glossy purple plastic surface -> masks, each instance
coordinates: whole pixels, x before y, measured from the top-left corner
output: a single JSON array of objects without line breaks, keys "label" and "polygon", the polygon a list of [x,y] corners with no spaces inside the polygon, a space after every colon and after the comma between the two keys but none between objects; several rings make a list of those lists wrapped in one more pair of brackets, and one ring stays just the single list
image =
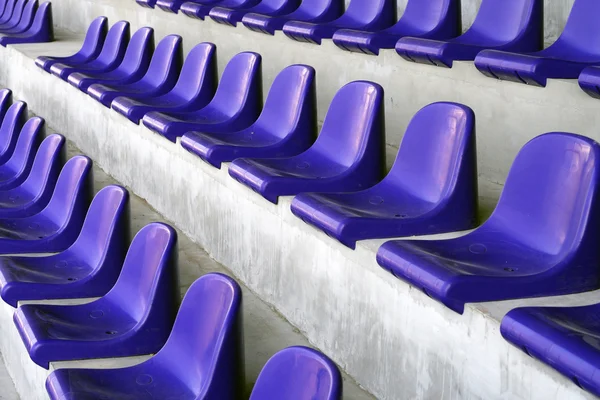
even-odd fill
[{"label": "glossy purple plastic surface", "polygon": [[[155,4],[155,6],[166,12],[177,13],[181,7],[187,0],[157,0]],[[153,0],[148,0],[151,1]]]},{"label": "glossy purple plastic surface", "polygon": [[504,338],[531,356],[549,365],[572,380],[576,385],[600,397],[600,341],[600,304],[576,307],[529,307],[513,309],[502,320],[500,330]]},{"label": "glossy purple plastic surface", "polygon": [[9,89],[0,89],[0,124],[4,119],[6,115],[8,110],[12,103],[12,91]]},{"label": "glossy purple plastic surface", "polygon": [[273,399],[284,400],[341,400],[343,384],[340,372],[336,365],[327,357],[321,353],[307,347],[295,346],[280,351],[270,358],[262,370],[253,389],[250,400],[269,400]]},{"label": "glossy purple plastic surface", "polygon": [[242,23],[247,27],[252,30],[269,34],[274,35],[275,31],[282,30],[286,22],[293,21],[300,21],[314,23],[324,23],[332,21],[342,15],[344,8],[344,0],[302,0],[300,6],[290,14],[277,16],[260,14],[251,12],[245,15],[242,19]]},{"label": "glossy purple plastic surface", "polygon": [[[3,35],[8,34],[22,33],[28,30],[33,22],[34,17],[38,6],[38,0],[30,0],[23,3],[24,7],[22,8],[22,12],[16,20],[16,23],[12,22],[0,26],[0,31]],[[13,15],[13,20],[15,19]]]},{"label": "glossy purple plastic surface", "polygon": [[102,16],[95,19],[90,25],[87,31],[84,41],[80,50],[71,56],[63,57],[40,56],[35,61],[36,65],[48,72],[50,72],[50,67],[56,63],[62,63],[70,65],[77,65],[84,64],[98,57],[102,49],[108,28],[108,19]]},{"label": "glossy purple plastic surface", "polygon": [[36,153],[44,135],[45,121],[41,118],[37,117],[33,117],[26,122],[18,135],[13,152],[8,160],[4,164],[0,165],[0,190],[12,189],[22,184],[30,173]]},{"label": "glossy purple plastic surface", "polygon": [[142,78],[148,69],[152,55],[154,51],[154,32],[152,28],[144,27],[135,32],[128,44],[123,60],[115,70],[108,72],[91,72],[87,73],[79,72],[73,73],[68,76],[67,81],[74,86],[85,92],[89,86],[95,83],[101,83],[115,85],[126,84],[135,82]]},{"label": "glossy purple plastic surface", "polygon": [[250,13],[254,13],[271,16],[277,16],[289,14],[298,8],[301,0],[264,0],[252,7],[242,9],[240,8],[233,9],[219,6],[215,7],[209,12],[209,16],[216,22],[232,26],[237,26],[237,23],[241,21],[245,14]]},{"label": "glossy purple plastic surface", "polygon": [[[126,190],[117,186],[107,186],[96,195],[89,208],[82,230],[74,244],[64,251],[55,255],[39,257],[0,257],[0,294],[3,300],[12,306],[17,308],[17,302],[25,300],[38,300],[97,297],[104,296],[114,285],[119,275],[126,254],[129,237],[129,196]],[[66,163],[64,172],[68,174],[72,164]]]},{"label": "glossy purple plastic surface", "polygon": [[37,9],[33,20],[28,29],[18,32],[7,33],[5,36],[0,37],[0,45],[5,46],[13,44],[38,43],[45,43],[54,41],[54,28],[52,12],[52,6],[50,2],[44,2]]},{"label": "glossy purple plastic surface", "polygon": [[261,0],[199,0],[192,2],[185,2],[179,9],[186,15],[193,18],[204,20],[211,10],[213,8],[217,6],[233,9],[243,9],[252,7],[260,3]]},{"label": "glossy purple plastic surface", "polygon": [[346,85],[338,91],[331,104],[319,135],[314,145],[304,152],[294,157],[271,159],[253,159],[241,158],[234,161],[229,167],[229,173],[233,178],[246,185],[273,203],[277,203],[279,196],[294,195],[304,192],[350,192],[363,190],[378,183],[383,176],[384,168],[384,114],[383,89],[378,84],[364,81],[355,81]]},{"label": "glossy purple plastic surface", "polygon": [[129,249],[119,277],[114,287],[104,296],[90,303],[78,305],[25,305],[18,308],[14,315],[14,321],[31,359],[46,370],[53,361],[132,356],[156,353],[164,344],[171,330],[179,302],[176,233],[171,227],[160,223],[153,223],[143,228],[135,237]]},{"label": "glossy purple plastic surface", "polygon": [[87,94],[110,109],[113,100],[118,97],[124,96],[143,99],[149,97],[163,95],[170,91],[175,85],[180,74],[183,62],[182,39],[179,35],[168,35],[159,42],[153,55],[147,70],[143,77],[139,80],[135,82],[126,84],[102,84],[98,83],[90,85],[87,89]]},{"label": "glossy purple plastic surface", "polygon": [[43,210],[33,216],[18,218],[0,218],[0,254],[46,253],[64,251],[73,244],[80,232],[91,199],[92,187],[91,167],[93,163],[87,157],[77,156],[72,159],[77,163],[77,167],[72,169],[70,174],[59,176],[58,180],[49,203]]},{"label": "glossy purple plastic surface", "polygon": [[472,26],[462,35],[456,38],[443,41],[429,39],[406,37],[400,39],[395,46],[397,53],[408,61],[416,62],[451,68],[454,61],[474,60],[479,52],[486,49],[491,49],[515,52],[530,52],[542,49],[543,43],[543,0],[483,0]]},{"label": "glossy purple plastic surface", "polygon": [[142,119],[143,124],[153,131],[159,133],[175,143],[176,138],[190,131],[198,131],[212,133],[230,133],[245,129],[255,122],[258,117],[262,107],[261,90],[261,56],[256,53],[244,52],[235,56],[229,61],[224,70],[215,95],[209,104],[202,108],[190,112],[174,113],[149,112]]},{"label": "glossy purple plastic surface", "polygon": [[151,8],[155,8],[155,7],[157,0],[136,0],[137,4],[144,7]]},{"label": "glossy purple plastic surface", "polygon": [[15,9],[18,0],[8,0],[3,13],[0,17],[0,24],[6,24],[11,18]]},{"label": "glossy purple plastic surface", "polygon": [[130,33],[130,24],[126,21],[119,21],[112,26],[108,32],[98,57],[84,63],[73,65],[66,63],[59,62],[50,66],[50,72],[64,80],[67,80],[69,74],[77,72],[90,73],[100,73],[112,71],[120,64],[123,59],[129,41]]},{"label": "glossy purple plastic surface", "polygon": [[524,54],[510,53],[494,50],[487,50],[480,53],[475,59],[475,66],[485,75],[497,79],[506,80],[538,86],[546,86],[547,79],[576,79],[585,67],[600,64],[600,43],[595,39],[600,33],[600,28],[595,17],[600,11],[600,3],[596,0],[576,0],[563,32],[556,42],[541,51]]},{"label": "glossy purple plastic surface", "polygon": [[0,165],[4,165],[11,157],[13,153],[20,133],[23,126],[27,120],[27,116],[28,112],[26,103],[20,101],[11,105],[6,112],[2,120],[2,124],[0,126]]},{"label": "glossy purple plastic surface", "polygon": [[396,161],[387,176],[378,184],[364,191],[353,193],[320,194],[308,193],[299,194],[292,202],[291,209],[294,214],[306,222],[317,227],[349,247],[354,248],[357,240],[421,235],[470,229],[476,225],[478,196],[477,185],[477,168],[475,130],[475,115],[469,107],[453,103],[435,103],[424,108],[415,115],[409,125],[403,138]]},{"label": "glossy purple plastic surface", "polygon": [[17,0],[13,8],[12,13],[9,18],[5,21],[0,21],[0,31],[1,31],[13,28],[17,25],[21,19],[23,12],[28,0]]},{"label": "glossy purple plastic surface", "polygon": [[112,108],[138,125],[144,115],[150,111],[163,112],[183,112],[200,109],[206,106],[214,96],[217,83],[216,66],[216,46],[211,43],[200,43],[191,50],[184,62],[178,79],[173,89],[164,95],[134,99],[127,97],[116,97],[111,104]]},{"label": "glossy purple plastic surface", "polygon": [[349,29],[372,32],[383,30],[391,26],[395,23],[396,7],[396,0],[352,0],[342,16],[330,22],[313,23],[293,20],[285,24],[282,31],[289,37],[297,41],[307,42],[321,44],[322,40],[332,38],[335,32],[340,29]]},{"label": "glossy purple plastic surface", "polygon": [[456,37],[461,33],[461,0],[409,0],[402,16],[396,24],[389,28],[376,32],[366,32],[357,30],[343,29],[336,31],[333,37],[334,44],[345,50],[369,54],[378,55],[380,49],[392,49],[400,38],[408,36],[438,40],[444,40]]},{"label": "glossy purple plastic surface", "polygon": [[64,147],[65,139],[61,135],[53,134],[44,139],[37,152],[30,171],[23,183],[18,186],[11,189],[0,190],[0,218],[26,217],[39,213],[49,202],[53,192],[64,161],[65,145]]},{"label": "glossy purple plastic surface", "polygon": [[600,287],[600,275],[597,264],[600,254],[597,243],[600,233],[599,181],[600,177],[600,146],[590,138],[567,133],[549,133],[531,140],[519,153],[512,166],[496,209],[483,225],[471,233],[454,239],[440,240],[389,241],[379,248],[377,260],[381,266],[457,312],[462,313],[465,303],[492,301],[541,296],[550,296],[587,291]]},{"label": "glossy purple plastic surface", "polygon": [[600,99],[600,67],[588,67],[583,70],[578,79],[579,86],[589,95],[595,98]]},{"label": "glossy purple plastic surface", "polygon": [[238,132],[215,134],[199,132],[189,132],[184,135],[181,141],[183,148],[197,155],[215,167],[220,168],[222,162],[231,161],[240,157],[252,157],[271,158],[292,156],[302,153],[312,145],[316,136],[316,105],[315,72],[312,67],[303,65],[294,65],[286,68],[276,77],[269,92],[262,112],[257,121],[247,129]]},{"label": "glossy purple plastic surface", "polygon": [[243,398],[243,387],[244,381],[242,331],[242,295],[240,287],[233,279],[221,274],[213,273],[203,276],[194,282],[184,297],[172,331],[164,347],[152,358],[136,366],[119,369],[62,369],[54,371],[47,380],[46,387],[52,400],[65,399],[92,399],[101,394],[111,399],[135,399],[140,400],[163,399],[208,399],[231,400]]}]

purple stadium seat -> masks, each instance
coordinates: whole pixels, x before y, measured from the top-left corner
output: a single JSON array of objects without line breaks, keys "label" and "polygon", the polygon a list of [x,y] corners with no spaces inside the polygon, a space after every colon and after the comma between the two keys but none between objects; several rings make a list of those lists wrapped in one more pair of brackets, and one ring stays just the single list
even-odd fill
[{"label": "purple stadium seat", "polygon": [[312,67],[303,65],[292,65],[280,72],[273,82],[261,114],[255,123],[245,130],[230,133],[212,134],[201,132],[186,132],[181,141],[181,145],[187,150],[197,155],[215,167],[220,168],[222,162],[228,162],[240,157],[249,157],[272,158],[292,156],[299,154],[307,150],[313,143],[316,136],[316,105],[315,72]]},{"label": "purple stadium seat", "polygon": [[15,1],[11,0],[0,0],[0,19],[2,19],[5,12],[7,12],[7,10],[9,7],[10,3],[12,3]]},{"label": "purple stadium seat", "polygon": [[142,78],[135,82],[127,84],[107,84],[98,83],[90,85],[87,90],[87,94],[107,107],[110,108],[113,100],[120,96],[124,96],[143,99],[148,97],[152,97],[165,94],[173,88],[180,74],[183,62],[182,41],[181,37],[177,35],[168,35],[159,42],[153,55],[148,68],[146,72]]},{"label": "purple stadium seat", "polygon": [[73,244],[80,232],[89,203],[92,189],[91,175],[90,171],[92,163],[87,157],[77,156],[78,168],[74,168],[69,176],[60,176],[58,180],[51,199],[47,206],[40,212],[30,217],[16,218],[0,218],[0,254],[46,253],[63,251]]},{"label": "purple stadium seat", "polygon": [[282,30],[286,22],[293,21],[300,21],[312,23],[326,23],[338,18],[342,15],[344,8],[344,0],[302,0],[300,6],[292,13],[285,15],[276,15],[278,16],[250,13],[246,14],[242,19],[242,23],[248,28],[255,31],[273,35],[275,31]]},{"label": "purple stadium seat", "polygon": [[144,7],[151,8],[155,8],[155,7],[157,0],[136,0],[137,4]]},{"label": "purple stadium seat", "polygon": [[215,7],[209,12],[209,16],[216,22],[232,26],[237,26],[237,23],[241,21],[244,16],[249,13],[256,13],[261,15],[278,16],[289,14],[298,8],[300,1],[298,0],[263,0],[258,4],[249,8],[240,9],[240,8],[233,9],[219,6]]},{"label": "purple stadium seat", "polygon": [[2,122],[6,115],[8,110],[12,103],[12,91],[9,89],[0,89],[0,123]]},{"label": "purple stadium seat", "polygon": [[193,18],[204,20],[211,10],[213,8],[217,6],[233,9],[244,9],[252,7],[258,4],[262,0],[198,0],[191,2],[185,2],[179,9],[186,15]]},{"label": "purple stadium seat", "polygon": [[0,21],[0,31],[4,29],[9,29],[15,27],[19,22],[23,13],[24,7],[28,0],[17,0],[10,16],[6,21]]},{"label": "purple stadium seat", "polygon": [[38,0],[30,0],[25,2],[20,17],[15,24],[10,23],[0,27],[0,34],[9,34],[22,33],[29,29],[33,21],[36,11],[38,7]]},{"label": "purple stadium seat", "polygon": [[0,25],[5,25],[12,17],[15,7],[17,4],[17,0],[8,0],[8,1],[1,17],[0,15]]},{"label": "purple stadium seat", "polygon": [[76,393],[81,397],[67,397],[72,399],[95,398],[101,394],[111,399],[208,399],[231,400],[243,398],[244,373],[242,332],[242,293],[240,287],[233,279],[219,273],[209,273],[195,281],[185,295],[175,321],[172,332],[163,348],[154,356],[145,362],[131,367],[118,369],[60,369],[51,373],[46,382],[46,387],[51,400],[59,400]]},{"label": "purple stadium seat", "polygon": [[53,134],[44,139],[37,152],[32,166],[30,171],[23,183],[12,189],[0,190],[0,218],[28,217],[38,213],[46,207],[49,202],[55,187],[64,159],[65,146],[64,145],[65,139],[61,135]]},{"label": "purple stadium seat", "polygon": [[343,383],[339,369],[328,357],[317,351],[306,347],[294,346],[280,351],[270,358],[262,370],[253,389],[250,400],[268,400],[272,399],[287,400],[342,400]]},{"label": "purple stadium seat", "polygon": [[304,192],[349,192],[362,190],[374,185],[382,178],[384,170],[384,130],[383,89],[377,84],[364,81],[356,81],[348,84],[338,91],[331,104],[319,135],[313,146],[299,155],[293,157],[272,159],[237,159],[229,167],[229,174],[235,179],[251,188],[273,203],[277,203],[279,196],[294,195]]},{"label": "purple stadium seat", "polygon": [[36,43],[45,43],[54,41],[54,29],[52,13],[52,7],[50,2],[45,2],[36,10],[35,17],[30,27],[25,31],[21,33],[12,33],[2,37],[0,37],[0,45],[5,46],[13,44]]},{"label": "purple stadium seat", "polygon": [[495,50],[486,50],[479,53],[475,60],[475,66],[485,75],[493,78],[544,87],[548,79],[576,79],[585,67],[600,64],[600,45],[595,38],[600,34],[600,27],[597,23],[595,16],[600,10],[600,3],[596,0],[576,0],[563,32],[556,42],[547,48],[537,52],[523,54],[511,53]]},{"label": "purple stadium seat", "polygon": [[176,138],[190,131],[199,131],[211,133],[225,132],[235,132],[246,128],[256,121],[261,110],[261,74],[260,69],[261,59],[260,55],[250,52],[243,52],[233,57],[226,66],[214,97],[208,105],[192,112],[172,113],[149,112],[142,119],[143,124],[153,131],[159,133],[175,143]]},{"label": "purple stadium seat", "polygon": [[[19,301],[100,297],[105,295],[115,285],[124,261],[129,241],[129,196],[126,190],[118,186],[107,186],[94,198],[87,213],[83,227],[76,241],[67,250],[54,255],[38,257],[0,257],[0,295],[5,302],[16,308]],[[66,163],[63,174],[68,174],[74,163]]]},{"label": "purple stadium seat", "polygon": [[290,21],[285,24],[282,31],[289,37],[297,41],[321,44],[322,40],[332,38],[336,31],[342,29],[351,29],[363,31],[379,31],[387,28],[393,25],[395,21],[396,9],[396,0],[351,0],[344,14],[336,20],[329,22],[314,23],[299,21]]},{"label": "purple stadium seat", "polygon": [[500,330],[504,338],[531,356],[549,365],[572,380],[578,386],[592,393],[596,396],[600,396],[600,304],[576,307],[524,307],[511,310],[502,321]]},{"label": "purple stadium seat", "polygon": [[373,187],[360,192],[352,193],[319,194],[309,193],[299,194],[292,202],[291,209],[294,214],[306,222],[322,230],[352,249],[358,240],[421,235],[464,230],[473,228],[477,222],[477,168],[475,132],[475,115],[469,107],[453,103],[435,103],[424,108],[415,115],[409,125],[404,136],[394,165],[384,180]]},{"label": "purple stadium seat", "polygon": [[378,55],[380,49],[392,49],[400,38],[408,36],[438,40],[444,40],[456,37],[461,34],[461,0],[408,0],[404,13],[397,23],[391,27],[378,32],[366,32],[357,30],[343,29],[336,31],[333,37],[334,44],[345,50],[369,54]]},{"label": "purple stadium seat", "polygon": [[583,70],[578,79],[579,85],[588,95],[595,98],[600,99],[600,68],[596,67],[588,67]]},{"label": "purple stadium seat", "polygon": [[96,73],[92,72],[87,73],[79,72],[73,73],[68,76],[67,80],[70,84],[86,93],[88,87],[95,83],[117,84],[117,85],[135,82],[142,78],[147,71],[154,49],[154,32],[152,28],[144,27],[135,32],[132,36],[127,47],[123,60],[115,70],[103,73],[101,72]]},{"label": "purple stadium seat", "polygon": [[90,25],[87,31],[84,41],[80,50],[71,56],[63,57],[40,56],[35,61],[37,66],[50,73],[50,67],[56,63],[62,63],[74,66],[87,63],[98,57],[104,44],[108,28],[108,19],[105,17],[97,17]]},{"label": "purple stadium seat", "polygon": [[183,4],[190,0],[159,0],[155,2],[156,7],[157,7],[166,12],[168,12],[177,13]]},{"label": "purple stadium seat", "polygon": [[24,125],[27,120],[27,104],[19,101],[10,106],[6,112],[0,127],[0,165],[4,164],[9,160],[13,153],[16,145],[19,134]]},{"label": "purple stadium seat", "polygon": [[179,298],[176,255],[177,251],[176,233],[170,226],[159,223],[152,223],[143,228],[135,237],[129,249],[117,282],[106,295],[93,302],[79,305],[25,305],[18,308],[14,315],[14,321],[31,359],[39,366],[48,369],[50,362],[58,361],[131,356],[156,353],[164,344],[171,330],[176,314]]},{"label": "purple stadium seat", "polygon": [[474,60],[479,52],[486,49],[502,50],[516,52],[528,52],[540,50],[543,45],[543,0],[483,0],[478,13],[472,26],[462,35],[456,38],[443,41],[429,39],[405,37],[400,39],[396,45],[396,52],[405,59],[409,61],[451,68],[454,61]]},{"label": "purple stadium seat", "polygon": [[129,41],[130,33],[130,24],[126,21],[119,21],[112,26],[108,32],[104,41],[101,52],[99,53],[98,57],[82,64],[77,64],[73,65],[61,62],[53,63],[50,67],[50,72],[64,80],[67,80],[69,74],[77,72],[90,73],[88,72],[102,73],[114,70],[121,62],[124,56]]},{"label": "purple stadium seat", "polygon": [[200,43],[191,50],[184,62],[177,82],[171,91],[163,95],[134,100],[128,97],[116,97],[111,104],[112,108],[138,125],[144,115],[150,111],[165,112],[183,112],[201,109],[207,105],[214,96],[217,82],[216,71],[216,46],[211,43]]},{"label": "purple stadium seat", "polygon": [[14,150],[10,157],[4,164],[0,165],[0,190],[12,189],[22,184],[30,173],[37,150],[43,138],[45,121],[41,118],[37,117],[33,117],[26,122],[18,135]]},{"label": "purple stadium seat", "polygon": [[389,241],[378,250],[377,259],[381,266],[457,312],[462,314],[465,303],[503,300],[542,296],[551,296],[586,291],[600,287],[600,275],[597,262],[600,257],[600,249],[597,245],[600,232],[599,180],[600,176],[600,145],[588,138],[568,133],[550,133],[535,138],[523,147],[513,164],[497,206],[490,218],[478,229],[462,237],[446,240]]}]

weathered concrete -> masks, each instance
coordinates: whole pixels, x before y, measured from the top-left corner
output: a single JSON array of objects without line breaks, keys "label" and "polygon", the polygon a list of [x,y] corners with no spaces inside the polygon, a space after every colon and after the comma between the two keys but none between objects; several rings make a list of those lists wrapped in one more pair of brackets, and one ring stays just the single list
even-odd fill
[{"label": "weathered concrete", "polygon": [[[0,49],[0,79],[28,102],[32,110],[44,116],[111,175],[138,194],[206,249],[213,258],[227,267],[263,299],[276,307],[285,317],[377,397],[384,399],[591,399],[567,379],[504,342],[499,332],[499,319],[510,306],[535,303],[564,304],[563,298],[468,305],[463,316],[454,313],[377,267],[374,254],[381,241],[361,241],[353,252],[294,217],[289,211],[290,198],[282,198],[279,205],[273,205],[228,177],[227,167],[217,171],[174,144],[129,121],[69,85],[36,68],[31,58],[43,54],[68,53],[73,44],[58,44],[30,45]],[[598,118],[593,106],[598,104],[580,93],[573,82],[553,81],[546,90],[490,80],[477,74],[468,63],[461,63],[452,70],[428,68],[394,60],[393,64],[369,72],[384,76],[388,91],[388,127],[397,140],[410,115],[420,106],[439,99],[460,101],[473,105],[479,118],[478,147],[480,161],[482,198],[487,212],[496,200],[501,187],[489,181],[502,182],[516,150],[528,139],[549,129],[567,129],[598,137],[589,124]],[[283,50],[286,56],[304,52],[323,68],[322,59],[329,50],[326,45]],[[355,80],[363,69],[358,68],[330,79]],[[328,57],[330,63],[358,60],[345,55]],[[586,303],[588,296],[569,296],[569,301]],[[222,28],[213,25],[215,38]]]},{"label": "weathered concrete", "polygon": [[[51,363],[50,370],[45,370],[32,362],[21,340],[12,320],[14,309],[0,300],[0,351],[10,376],[4,372],[3,366],[0,361],[0,400],[18,400],[17,390],[23,400],[48,400],[44,382],[51,371],[64,368],[120,368],[138,364],[150,356],[128,357],[124,358]],[[311,346],[308,340],[294,327],[238,280],[242,288],[243,298],[245,356],[247,389],[249,393],[260,371],[268,359],[279,350],[292,345],[300,345]],[[182,296],[197,278],[209,272],[220,272],[233,276],[232,272],[226,269],[209,257],[207,253],[178,230],[180,286]],[[131,211],[132,231],[136,232],[144,226],[153,221],[161,221],[169,223],[143,200],[132,194],[131,199]],[[374,398],[362,389],[344,373],[344,399],[366,400]],[[94,188],[96,192],[107,185],[118,183],[94,164]],[[95,299],[19,302],[19,304],[78,304],[88,302]],[[72,142],[68,142],[68,150],[69,156],[81,153]]]}]

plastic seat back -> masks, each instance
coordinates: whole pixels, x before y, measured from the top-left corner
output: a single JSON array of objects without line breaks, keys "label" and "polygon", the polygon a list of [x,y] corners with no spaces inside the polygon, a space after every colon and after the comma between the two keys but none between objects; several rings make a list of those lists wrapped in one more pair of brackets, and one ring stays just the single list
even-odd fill
[{"label": "plastic seat back", "polygon": [[490,218],[484,225],[495,229],[510,230],[510,235],[520,242],[548,254],[559,255],[581,245],[584,235],[589,240],[597,240],[599,226],[598,207],[598,191],[600,146],[591,139],[578,135],[563,133],[549,133],[533,139],[522,148],[512,165],[496,209]]},{"label": "plastic seat back", "polygon": [[87,31],[81,49],[76,53],[81,55],[82,58],[89,59],[96,58],[100,53],[103,47],[108,31],[108,18],[101,16],[92,21]]},{"label": "plastic seat back", "polygon": [[149,83],[151,87],[158,87],[169,81],[172,81],[171,89],[180,73],[183,61],[182,38],[178,35],[168,35],[161,40],[158,44],[150,62],[148,69],[142,80]]},{"label": "plastic seat back", "polygon": [[4,119],[8,110],[11,105],[12,101],[12,91],[9,89],[0,89],[0,121],[1,123]]},{"label": "plastic seat back", "polygon": [[[89,205],[92,198],[93,191],[92,178],[92,161],[87,157],[79,155],[70,159],[63,168],[59,176],[51,199],[47,206],[40,213],[60,227],[64,226],[72,216],[73,212],[84,209],[87,210],[88,206],[82,207],[81,204]],[[80,220],[84,220],[84,215],[82,215]],[[80,230],[76,230],[78,235]]]},{"label": "plastic seat back", "polygon": [[575,0],[563,32],[557,40],[548,50],[562,55],[566,52],[576,50],[587,55],[597,55],[600,59],[600,27],[595,17],[600,11],[600,2],[593,0]]},{"label": "plastic seat back", "polygon": [[338,19],[335,21],[341,24],[347,21],[360,22],[367,24],[369,24],[376,20],[379,16],[383,16],[383,19],[387,21],[388,26],[395,22],[396,0],[351,0],[344,14]]},{"label": "plastic seat back", "polygon": [[6,6],[5,11],[0,19],[0,24],[6,24],[11,18],[13,14],[15,7],[17,4],[17,0],[9,0],[9,1]]},{"label": "plastic seat back", "polygon": [[[157,363],[167,365],[170,372],[184,382],[197,398],[221,398],[228,399],[241,398],[240,385],[244,377],[242,331],[242,294],[239,285],[230,277],[216,273],[211,273],[198,278],[188,290],[183,300],[170,336],[164,347],[154,358]],[[235,376],[231,376],[232,369],[236,371]]]},{"label": "plastic seat back", "polygon": [[[459,37],[459,41],[464,41],[477,44],[484,39],[487,44],[490,40],[500,44],[511,42],[524,35],[530,30],[535,30],[543,33],[543,0],[505,0],[501,1],[493,0],[483,0],[479,10],[471,27],[465,34]],[[541,47],[543,43],[543,34],[540,34],[537,46],[534,50]]]},{"label": "plastic seat back", "polygon": [[[467,182],[476,182],[477,170],[462,172],[461,167],[469,163],[460,155],[467,154],[475,154],[475,115],[470,108],[458,104],[442,102],[429,105],[420,110],[412,119],[408,126],[404,136],[395,162],[385,182],[391,180],[406,191],[421,199],[434,204],[451,195],[460,179],[462,173],[468,173],[472,175]],[[475,159],[471,165],[476,165]],[[476,185],[472,190],[477,190]]]},{"label": "plastic seat back", "polygon": [[[38,149],[30,172],[28,176],[21,186],[27,192],[35,194],[35,198],[45,197],[49,200],[55,186],[63,164],[65,152],[65,139],[62,135],[56,134],[52,134],[44,139]],[[47,200],[43,203],[47,204]]]},{"label": "plastic seat back", "polygon": [[100,190],[93,199],[86,215],[82,229],[77,239],[67,251],[77,255],[77,257],[85,259],[91,267],[100,268],[102,259],[107,256],[106,252],[110,249],[122,249],[123,254],[110,254],[122,262],[125,256],[126,246],[115,246],[114,243],[128,243],[130,238],[129,215],[129,194],[127,190],[117,185],[109,185]]},{"label": "plastic seat back", "polygon": [[365,81],[355,81],[346,85],[339,90],[334,97],[329,108],[320,133],[315,143],[307,152],[318,152],[320,157],[326,157],[343,166],[350,167],[366,153],[379,154],[379,150],[372,147],[381,143],[383,139],[372,137],[383,130],[383,90],[379,84]]},{"label": "plastic seat back", "polygon": [[132,36],[129,42],[119,69],[125,72],[128,77],[140,70],[143,74],[147,69],[154,50],[154,30],[149,27],[143,27],[136,31]]},{"label": "plastic seat back", "polygon": [[18,137],[14,152],[10,158],[6,163],[4,168],[7,168],[16,173],[16,177],[26,172],[31,168],[37,149],[43,138],[45,121],[39,117],[33,117],[27,121],[21,130]]},{"label": "plastic seat back", "polygon": [[6,7],[9,1],[7,0],[0,0],[0,18],[1,18],[6,9]]},{"label": "plastic seat back", "polygon": [[27,119],[27,105],[23,102],[17,102],[10,106],[0,126],[0,164],[4,164],[9,159],[13,152],[15,147],[18,135]]},{"label": "plastic seat back", "polygon": [[110,28],[107,34],[101,51],[96,60],[99,64],[106,65],[114,63],[115,60],[121,60],[123,57],[129,42],[130,30],[130,24],[126,21],[119,21]]},{"label": "plastic seat back", "polygon": [[409,0],[403,13],[397,24],[399,26],[403,25],[413,27],[416,31],[429,32],[437,28],[442,28],[441,25],[447,22],[448,30],[455,28],[457,29],[456,35],[461,32],[461,2],[458,0]]},{"label": "plastic seat back", "polygon": [[334,19],[342,15],[344,10],[344,0],[302,0],[299,7],[292,13],[287,16],[291,20],[298,18],[301,20],[305,20],[308,18],[317,18],[322,17],[326,20]]},{"label": "plastic seat back", "polygon": [[270,399],[291,400],[316,399],[321,400],[338,400],[342,398],[342,379],[338,368],[329,358],[317,351],[305,347],[298,346],[287,348],[280,351],[270,358],[262,370],[253,389],[250,400],[266,400]]},{"label": "plastic seat back", "polygon": [[214,96],[217,85],[216,60],[216,46],[211,43],[200,43],[190,51],[183,64],[179,78],[173,90],[176,94],[187,101],[193,102],[199,108],[205,106]]},{"label": "plastic seat back", "polygon": [[260,73],[261,55],[251,52],[242,52],[234,56],[227,64],[224,70],[215,95],[210,104],[214,106],[227,115],[234,115],[241,109],[244,104],[246,99],[253,88],[251,82],[256,81],[255,76]]},{"label": "plastic seat back", "polygon": [[270,133],[282,138],[286,136],[302,121],[306,121],[316,127],[316,115],[312,101],[316,95],[314,86],[315,72],[312,67],[304,65],[293,65],[287,67],[277,75],[270,89],[261,114],[256,123]]},{"label": "plastic seat back", "polygon": [[10,30],[10,32],[19,33],[26,31],[30,27],[33,22],[38,5],[38,0],[31,0],[27,2],[24,8],[20,19],[15,27]]},{"label": "plastic seat back", "polygon": [[4,24],[4,28],[11,28],[17,25],[19,22],[23,13],[27,0],[17,0],[11,16],[9,20]]},{"label": "plastic seat back", "polygon": [[[177,254],[177,235],[173,228],[161,223],[152,223],[141,229],[134,238],[130,246],[120,275],[115,285],[104,298],[117,306],[135,321],[144,322],[150,319],[148,314],[151,310],[156,315],[163,316],[170,313],[179,303],[179,290],[176,266]],[[160,322],[165,318],[158,318]]]}]

